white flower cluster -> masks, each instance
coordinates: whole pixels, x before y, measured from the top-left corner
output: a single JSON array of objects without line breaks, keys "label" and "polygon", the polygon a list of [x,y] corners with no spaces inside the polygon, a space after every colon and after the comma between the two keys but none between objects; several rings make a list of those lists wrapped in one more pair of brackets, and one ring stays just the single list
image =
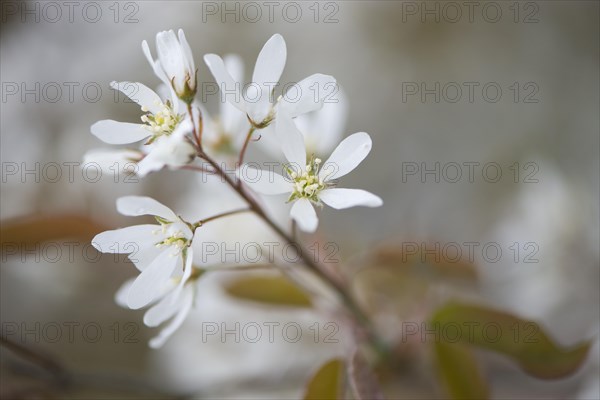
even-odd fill
[{"label": "white flower cluster", "polygon": [[[129,216],[153,215],[158,224],[140,225],[101,233],[93,239],[94,246],[101,252],[126,253],[141,273],[117,292],[117,302],[134,310],[151,305],[143,320],[149,326],[157,326],[167,321],[172,320],[150,344],[154,347],[160,347],[184,320],[194,301],[194,284],[201,275],[202,269],[192,265],[192,246],[195,230],[211,220],[245,211],[252,211],[267,219],[251,191],[269,195],[288,194],[282,200],[292,204],[290,214],[300,230],[313,233],[319,224],[315,206],[326,204],[337,210],[357,206],[377,207],[383,204],[378,196],[363,190],[338,188],[338,180],[358,166],[371,150],[372,142],[369,134],[361,132],[351,135],[335,146],[342,134],[347,108],[344,92],[338,91],[337,102],[325,102],[328,93],[325,88],[336,83],[333,76],[314,74],[294,85],[296,96],[274,96],[274,88],[279,81],[286,62],[287,50],[283,37],[278,34],[272,36],[259,53],[250,84],[242,85],[244,69],[239,56],[229,55],[222,58],[214,54],[205,55],[204,60],[220,88],[221,95],[220,116],[211,118],[197,99],[197,72],[190,47],[183,32],[179,29],[178,36],[172,31],[158,33],[156,39],[157,60],[153,58],[146,40],[142,44],[143,52],[162,85],[156,92],[138,82],[113,82],[112,87],[122,92],[141,107],[141,124],[103,120],[92,125],[91,132],[105,143],[117,145],[139,143],[139,149],[93,150],[84,157],[105,166],[114,165],[114,161],[127,161],[136,165],[137,174],[142,176],[165,167],[176,169],[184,167],[206,172],[196,161],[208,162],[214,173],[219,167],[218,161],[235,159],[239,163],[235,177],[221,170],[224,184],[228,184],[248,202],[248,210],[236,210],[191,223],[184,220],[164,205],[148,197],[128,196],[116,200],[119,213]],[[281,174],[265,170],[258,170],[243,163],[245,150],[257,131],[265,137],[263,149],[271,153],[278,148],[287,160]],[[328,152],[332,153],[324,162],[321,158]]]}]

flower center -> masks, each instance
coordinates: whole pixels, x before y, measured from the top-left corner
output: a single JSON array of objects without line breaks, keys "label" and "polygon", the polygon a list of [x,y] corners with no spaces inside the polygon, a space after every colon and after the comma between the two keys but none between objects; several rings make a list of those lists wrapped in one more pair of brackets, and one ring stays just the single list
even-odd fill
[{"label": "flower center", "polygon": [[156,247],[167,246],[171,246],[175,248],[178,253],[187,247],[188,247],[191,241],[186,236],[177,224],[167,221],[159,217],[155,217],[157,221],[161,224],[161,229],[154,232],[156,234],[162,232],[166,237],[160,242],[156,243]]},{"label": "flower center", "polygon": [[318,173],[320,168],[321,161],[322,160],[313,156],[308,163],[305,170],[300,174],[291,170],[288,170],[288,174],[293,180],[294,189],[287,202],[302,198],[306,198],[316,203],[319,203],[318,193],[326,187],[326,185],[323,180],[318,177]]},{"label": "flower center", "polygon": [[152,136],[146,144],[150,144],[159,137],[163,135],[170,135],[175,129],[177,125],[182,119],[182,115],[175,114],[169,100],[164,103],[156,104],[161,108],[157,113],[150,113],[146,107],[142,107],[142,111],[147,113],[140,118],[146,124],[145,128],[151,132],[152,132]]}]

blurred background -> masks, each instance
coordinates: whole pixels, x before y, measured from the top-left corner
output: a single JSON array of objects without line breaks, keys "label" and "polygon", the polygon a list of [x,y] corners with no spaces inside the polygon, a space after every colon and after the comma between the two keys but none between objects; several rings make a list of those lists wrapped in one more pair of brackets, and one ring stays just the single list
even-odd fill
[{"label": "blurred background", "polygon": [[[345,186],[370,190],[385,199],[380,209],[323,210],[317,239],[339,244],[340,269],[389,341],[400,339],[399,323],[420,320],[447,298],[462,297],[539,322],[553,339],[565,347],[590,338],[596,342],[582,369],[569,378],[549,382],[531,378],[500,356],[478,353],[493,398],[600,399],[598,339],[599,326],[599,92],[599,2],[592,1],[473,2],[473,9],[459,2],[354,1],[350,2],[223,2],[153,1],[99,2],[3,2],[0,57],[2,96],[0,125],[2,177],[0,218],[3,224],[0,307],[3,336],[49,357],[70,373],[63,386],[38,368],[36,362],[22,365],[23,354],[3,348],[1,393],[6,397],[98,397],[195,395],[200,398],[301,398],[305,381],[325,359],[346,353],[348,332],[340,328],[337,344],[312,339],[309,328],[318,322],[321,328],[337,317],[302,307],[266,306],[230,297],[223,288],[232,273],[213,274],[200,282],[196,306],[182,327],[161,350],[151,350],[146,343],[157,331],[142,325],[142,312],[121,309],[114,302],[114,292],[137,270],[123,258],[100,254],[73,238],[70,252],[59,232],[65,229],[88,238],[105,229],[137,223],[116,213],[115,198],[128,194],[149,195],[185,214],[203,216],[202,200],[216,193],[203,188],[194,173],[162,171],[140,181],[109,173],[96,179],[95,172],[81,170],[83,154],[91,148],[107,147],[90,134],[89,127],[100,118],[138,122],[139,108],[123,102],[108,85],[111,81],[133,80],[154,88],[158,83],[139,47],[145,38],[154,50],[154,35],[161,30],[183,28],[195,56],[199,81],[213,81],[201,57],[207,53],[239,53],[246,65],[246,80],[264,42],[274,33],[281,33],[287,42],[288,58],[281,82],[294,82],[316,72],[335,75],[350,101],[345,135],[364,130],[373,137],[373,149],[366,161],[343,181]],[[201,336],[206,323],[229,324],[267,321],[294,322],[303,327],[303,340],[251,343]],[[389,380],[385,390],[390,398],[445,398],[425,351],[408,349],[403,377]],[[444,250],[461,249],[460,266],[404,272],[392,278],[361,267],[372,252],[412,253],[437,266],[451,257]],[[229,221],[218,236],[247,240],[268,235],[251,220]],[[217,110],[217,97],[211,97],[207,108]],[[256,146],[248,158],[262,157]],[[431,262],[431,249],[443,256]]]}]

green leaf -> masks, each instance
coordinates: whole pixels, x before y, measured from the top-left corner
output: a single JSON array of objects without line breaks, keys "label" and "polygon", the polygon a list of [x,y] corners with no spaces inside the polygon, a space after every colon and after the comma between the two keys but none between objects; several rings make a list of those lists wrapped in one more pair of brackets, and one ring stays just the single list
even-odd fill
[{"label": "green leaf", "polygon": [[307,384],[304,400],[337,400],[343,398],[343,380],[344,362],[340,359],[332,359],[320,367]]},{"label": "green leaf", "polygon": [[434,352],[441,378],[449,394],[455,399],[476,399],[481,400],[489,398],[489,391],[484,379],[480,372],[476,361],[472,353],[465,344],[451,344],[441,341],[437,341],[434,346]]},{"label": "green leaf", "polygon": [[[587,341],[568,348],[562,347],[552,340],[538,324],[507,313],[478,306],[450,303],[437,311],[432,319],[434,326],[438,333],[439,341],[449,344],[454,343],[461,343],[476,346],[503,354],[515,360],[525,372],[535,377],[543,379],[555,379],[564,377],[576,371],[583,363],[591,346],[591,342]],[[452,350],[442,349],[447,352]]]},{"label": "green leaf", "polygon": [[310,298],[292,282],[283,276],[245,276],[231,281],[224,286],[227,293],[239,299],[265,303],[270,305],[300,307],[311,307],[312,304]]}]

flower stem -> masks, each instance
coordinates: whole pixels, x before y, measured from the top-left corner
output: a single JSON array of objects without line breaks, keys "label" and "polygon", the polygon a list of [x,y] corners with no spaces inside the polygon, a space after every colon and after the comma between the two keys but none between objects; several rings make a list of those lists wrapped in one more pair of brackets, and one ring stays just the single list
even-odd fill
[{"label": "flower stem", "polygon": [[194,224],[196,226],[200,226],[208,222],[216,220],[225,217],[245,212],[248,212],[253,211],[249,208],[245,208],[241,209],[238,209],[218,214],[199,221]]},{"label": "flower stem", "polygon": [[[251,138],[255,130],[255,126],[251,126],[247,134],[242,148],[240,152],[238,163],[238,166],[242,167],[241,166],[243,162],[245,154],[246,151]],[[241,181],[239,181],[238,185],[241,185]]]}]

